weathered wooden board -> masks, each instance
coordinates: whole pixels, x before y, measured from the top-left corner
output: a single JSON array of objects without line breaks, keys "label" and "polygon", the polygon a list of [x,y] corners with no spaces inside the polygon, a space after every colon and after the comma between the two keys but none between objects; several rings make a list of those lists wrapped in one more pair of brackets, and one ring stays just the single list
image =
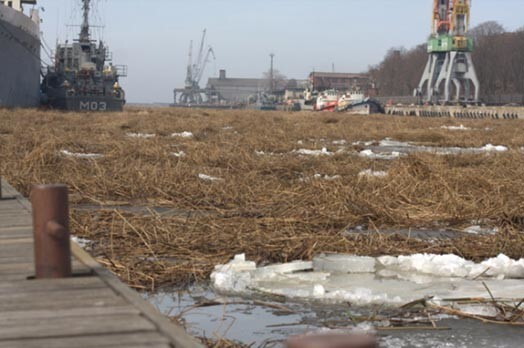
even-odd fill
[{"label": "weathered wooden board", "polygon": [[63,279],[51,279],[39,280],[31,279],[34,273],[33,238],[30,203],[10,186],[1,181],[3,196],[11,196],[16,199],[0,200],[0,348],[66,348],[142,347],[159,348],[202,348],[203,346],[191,337],[181,328],[159,313],[135,292],[122,283],[113,275],[76,244],[72,242],[73,270],[74,277]]},{"label": "weathered wooden board", "polygon": [[119,333],[131,333],[152,331],[156,331],[156,327],[148,320],[138,315],[102,315],[85,317],[74,320],[68,317],[38,318],[27,318],[11,321],[6,325],[0,326],[0,336],[3,340],[14,339],[38,338],[85,335],[114,334]]},{"label": "weathered wooden board", "polygon": [[90,307],[85,307],[61,309],[53,309],[14,311],[8,311],[0,313],[0,325],[8,325],[8,323],[14,320],[43,318],[53,318],[57,317],[68,318],[82,318],[91,316],[112,315],[140,315],[140,311],[132,306],[130,305],[124,305],[122,306]]},{"label": "weathered wooden board", "polygon": [[97,277],[92,276],[90,277],[76,277],[64,279],[41,279],[28,281],[24,280],[22,281],[0,282],[0,294],[9,293],[27,293],[51,291],[64,290],[89,289],[106,288],[107,286],[102,280]]},{"label": "weathered wooden board", "polygon": [[86,336],[68,337],[41,339],[26,339],[22,341],[0,341],[0,348],[69,348],[73,347],[78,348],[97,348],[120,347],[170,347],[168,339],[159,335],[155,332],[143,332],[141,333],[118,334],[106,335]]}]

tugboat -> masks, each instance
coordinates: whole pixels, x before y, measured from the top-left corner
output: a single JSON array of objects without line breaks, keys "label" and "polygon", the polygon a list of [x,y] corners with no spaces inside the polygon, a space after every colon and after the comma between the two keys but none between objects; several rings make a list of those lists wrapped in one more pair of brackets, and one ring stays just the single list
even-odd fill
[{"label": "tugboat", "polygon": [[125,93],[119,83],[119,77],[127,76],[127,66],[116,66],[111,63],[111,55],[107,48],[102,41],[91,40],[90,33],[89,14],[91,0],[82,0],[83,6],[83,21],[78,39],[71,44],[67,43],[57,45],[54,65],[48,67],[41,86],[42,94],[42,103],[50,108],[77,111],[122,111],[125,103]]},{"label": "tugboat", "polygon": [[330,89],[320,93],[316,100],[316,103],[314,107],[314,111],[334,112],[337,107],[339,98],[339,94],[335,89]]}]

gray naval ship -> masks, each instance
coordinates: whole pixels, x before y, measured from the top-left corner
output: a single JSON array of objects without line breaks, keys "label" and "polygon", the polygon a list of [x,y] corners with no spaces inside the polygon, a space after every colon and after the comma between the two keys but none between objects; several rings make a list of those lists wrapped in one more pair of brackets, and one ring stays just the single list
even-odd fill
[{"label": "gray naval ship", "polygon": [[127,76],[127,66],[116,66],[111,63],[111,55],[107,48],[102,41],[92,40],[90,34],[89,14],[91,0],[82,0],[83,18],[79,38],[72,43],[61,44],[57,45],[53,66],[49,66],[42,82],[42,103],[50,108],[77,111],[122,111],[125,101],[125,93],[119,84],[119,77]]},{"label": "gray naval ship", "polygon": [[40,18],[36,9],[30,9],[29,14],[24,13],[23,5],[36,5],[36,0],[0,0],[0,107],[37,107],[40,102],[40,74],[41,70],[40,49]]}]

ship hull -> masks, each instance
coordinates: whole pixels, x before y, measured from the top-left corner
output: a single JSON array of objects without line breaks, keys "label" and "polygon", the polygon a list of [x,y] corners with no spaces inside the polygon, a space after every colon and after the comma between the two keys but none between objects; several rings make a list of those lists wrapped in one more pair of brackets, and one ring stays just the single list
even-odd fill
[{"label": "ship hull", "polygon": [[117,112],[122,111],[125,103],[122,99],[113,99],[105,97],[96,97],[92,96],[86,97],[73,96],[71,97],[66,97],[50,98],[48,104],[49,108],[55,109],[72,111],[91,112]]},{"label": "ship hull", "polygon": [[20,107],[37,107],[40,102],[40,49],[39,26],[28,17],[21,13],[5,6],[0,5],[0,107],[7,107],[11,108]]}]

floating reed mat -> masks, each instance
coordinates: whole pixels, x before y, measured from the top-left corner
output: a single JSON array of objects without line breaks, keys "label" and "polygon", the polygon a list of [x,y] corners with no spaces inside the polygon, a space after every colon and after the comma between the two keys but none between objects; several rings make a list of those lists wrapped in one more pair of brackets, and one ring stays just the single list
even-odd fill
[{"label": "floating reed mat", "polygon": [[[0,175],[27,196],[34,183],[63,183],[69,185],[71,206],[79,209],[73,213],[74,233],[94,240],[94,253],[123,279],[136,286],[152,288],[162,284],[181,284],[206,278],[214,264],[225,262],[236,253],[247,252],[249,258],[262,263],[307,259],[322,251],[351,252],[376,255],[421,252],[451,252],[477,260],[502,252],[517,258],[522,257],[520,234],[524,221],[524,142],[523,121],[431,119],[378,116],[351,116],[340,114],[194,110],[168,108],[150,109],[131,108],[112,114],[47,112],[31,110],[0,110]],[[428,228],[461,231],[466,227],[479,224],[490,228],[499,227],[499,235],[484,237],[474,236],[452,242],[430,243],[397,236],[347,236],[346,229],[359,226],[369,230],[391,228]],[[481,151],[476,153],[444,154],[415,152],[376,158],[361,152],[387,138],[433,148],[454,147],[480,149],[489,144],[506,146],[508,151]],[[105,207],[106,211],[88,210]]]},{"label": "floating reed mat", "polygon": [[323,252],[334,252],[376,256],[420,253],[453,253],[477,262],[502,253],[514,258],[520,258],[524,253],[524,235],[507,227],[495,235],[483,236],[468,236],[452,240],[436,241],[421,241],[404,236],[375,234],[365,235],[348,235],[322,221],[314,222],[289,221],[276,218],[177,217],[141,216],[114,211],[93,213],[73,213],[73,232],[92,241],[91,252],[122,279],[135,287],[150,290],[162,285],[186,285],[191,282],[207,280],[215,265],[226,263],[236,254],[245,252],[248,258],[262,264],[303,260],[311,260],[314,255]]}]

